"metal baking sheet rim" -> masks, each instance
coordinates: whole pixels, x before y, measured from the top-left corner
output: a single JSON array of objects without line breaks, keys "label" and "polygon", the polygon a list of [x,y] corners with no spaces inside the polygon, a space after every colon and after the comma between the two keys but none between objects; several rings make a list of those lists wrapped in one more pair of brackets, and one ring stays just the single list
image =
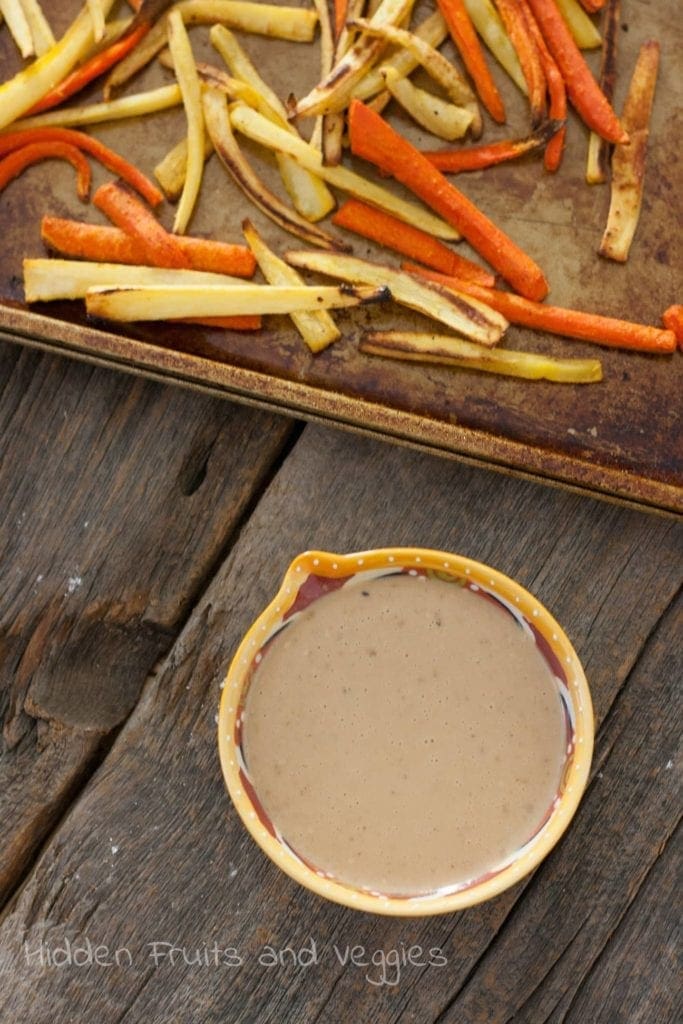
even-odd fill
[{"label": "metal baking sheet rim", "polygon": [[13,306],[0,307],[0,338],[165,382],[172,382],[284,414],[289,413],[308,420],[319,421],[466,462],[648,511],[683,516],[683,488],[607,466],[599,465],[451,423],[431,419],[338,392],[328,391],[291,379],[277,378],[252,370],[43,316]]}]

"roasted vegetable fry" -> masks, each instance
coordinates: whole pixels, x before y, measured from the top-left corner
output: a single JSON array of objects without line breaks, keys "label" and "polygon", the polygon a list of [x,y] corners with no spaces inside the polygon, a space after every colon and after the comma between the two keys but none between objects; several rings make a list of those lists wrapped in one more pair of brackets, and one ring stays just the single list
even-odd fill
[{"label": "roasted vegetable fry", "polygon": [[453,141],[463,137],[472,125],[473,117],[471,110],[459,107],[417,87],[407,78],[402,78],[395,69],[387,68],[383,74],[388,91],[416,122],[434,135],[447,141]]},{"label": "roasted vegetable fry", "polygon": [[93,36],[96,43],[100,42],[103,39],[105,30],[105,19],[101,5],[99,0],[86,0],[86,4],[91,18],[93,29]]},{"label": "roasted vegetable fry", "polygon": [[672,332],[678,344],[679,348],[683,349],[683,305],[677,304],[669,307],[663,314],[662,319],[666,329]]},{"label": "roasted vegetable fry", "polygon": [[556,0],[557,5],[578,47],[582,49],[597,49],[601,44],[601,36],[594,24],[582,8],[577,0]]},{"label": "roasted vegetable fry", "polygon": [[[394,67],[402,76],[408,75],[419,65],[419,61],[410,50],[402,49],[389,57],[378,66],[367,73],[353,90],[352,94],[356,98],[365,100],[382,91],[384,87],[384,81],[381,73],[386,66]],[[448,35],[448,30],[444,19],[438,9],[425,19],[415,30],[413,34],[434,48],[440,46]]]},{"label": "roasted vegetable fry", "polygon": [[543,125],[526,138],[519,140],[505,140],[494,143],[451,149],[421,151],[433,166],[445,173],[458,173],[479,170],[502,162],[509,161],[544,148],[562,126],[563,122],[550,121]]},{"label": "roasted vegetable fry", "polygon": [[624,142],[628,137],[610,104],[600,89],[575,42],[554,0],[529,0],[529,4],[548,47],[563,76],[570,100],[584,123],[608,141],[615,142]]},{"label": "roasted vegetable fry", "polygon": [[151,114],[180,105],[182,101],[182,95],[178,84],[172,84],[142,93],[134,94],[115,100],[78,107],[68,107],[21,119],[14,124],[14,130],[23,130],[47,127],[64,127],[89,125]]},{"label": "roasted vegetable fry", "polygon": [[352,153],[372,162],[381,170],[394,176],[457,228],[476,250],[520,293],[532,299],[542,300],[548,292],[548,284],[540,268],[451,183],[413,146],[383,120],[355,99],[351,105],[349,118]]},{"label": "roasted vegetable fry", "polygon": [[[66,256],[93,261],[144,265],[148,262],[146,249],[134,238],[119,228],[106,225],[95,225],[45,215],[41,223],[41,236],[47,246]],[[189,236],[178,236],[177,242],[194,270],[248,278],[253,276],[256,264],[252,252],[245,246]]]},{"label": "roasted vegetable fry", "polygon": [[[188,147],[186,137],[170,150],[154,169],[154,173],[167,199],[174,201],[181,195],[186,176]],[[213,146],[208,135],[204,130],[203,149],[203,158],[205,163],[213,153]]]},{"label": "roasted vegetable fry", "polygon": [[[291,7],[244,0],[184,0],[173,7],[181,13],[185,25],[204,24],[223,24],[234,29],[297,42],[309,42],[313,38],[317,21],[317,12],[300,7]],[[112,71],[105,85],[105,99],[109,96],[112,90],[122,85],[151,61],[166,46],[167,38],[166,18],[161,18],[135,49]]]},{"label": "roasted vegetable fry", "polygon": [[464,0],[465,7],[470,18],[479,35],[485,43],[488,48],[518,88],[526,95],[526,84],[515,49],[512,45],[499,16],[491,0]]},{"label": "roasted vegetable fry", "polygon": [[[255,89],[262,99],[276,123],[298,137],[297,129],[288,122],[286,109],[275,92],[266,84],[233,34],[223,26],[217,25],[211,29],[210,40],[226,63],[232,75]],[[335,207],[334,198],[320,177],[303,168],[291,157],[284,154],[277,154],[278,165],[284,185],[296,210],[309,221],[318,222]]]},{"label": "roasted vegetable fry", "polygon": [[556,123],[557,129],[549,140],[544,153],[544,166],[547,171],[554,172],[558,169],[562,158],[566,134],[566,122],[567,110],[566,89],[563,77],[547,46],[527,0],[518,0],[520,10],[525,20],[527,31],[535,43],[538,51],[547,85],[549,100],[548,112],[551,120]]},{"label": "roasted vegetable fry", "polygon": [[505,108],[502,99],[488,68],[484,55],[472,23],[462,0],[438,0],[439,8],[445,19],[451,36],[475,85],[478,96],[493,119],[499,123],[505,122]]},{"label": "roasted vegetable fry", "polygon": [[500,348],[489,349],[450,335],[420,334],[407,332],[389,331],[385,332],[369,332],[364,335],[359,346],[360,351],[367,354],[481,371],[533,380],[543,379],[559,383],[592,383],[602,380],[601,363],[595,359],[556,359],[543,355]]},{"label": "roasted vegetable fry", "polygon": [[[57,44],[35,61],[30,67],[25,68],[8,81],[0,85],[0,130],[13,122],[28,110],[44,96],[56,81],[61,81],[88,52],[93,43],[92,26],[88,12],[84,9]],[[103,0],[104,9],[107,14],[115,0]]]},{"label": "roasted vegetable fry", "polygon": [[200,83],[188,35],[180,13],[176,9],[168,16],[169,47],[174,64],[176,76],[181,90],[188,125],[186,176],[174,222],[174,233],[185,234],[197,200],[202,178],[204,163],[204,122]]},{"label": "roasted vegetable fry", "polygon": [[500,339],[507,326],[507,321],[499,314],[480,302],[455,293],[438,285],[420,281],[411,275],[391,267],[348,256],[340,256],[315,252],[299,252],[286,252],[287,262],[297,267],[355,283],[388,286],[395,301],[442,323],[461,334],[484,345],[493,345]]},{"label": "roasted vegetable fry", "polygon": [[[603,40],[600,71],[598,81],[599,85],[607,99],[612,103],[616,76],[616,58],[619,20],[620,16],[621,0],[608,0],[603,19]],[[609,144],[596,133],[591,132],[589,138],[586,179],[589,184],[603,183],[607,180],[609,159]]]},{"label": "roasted vegetable fry", "polygon": [[125,321],[178,319],[199,316],[206,317],[280,313],[285,314],[301,311],[335,308],[348,308],[369,302],[386,301],[390,296],[388,288],[349,287],[276,286],[239,283],[227,285],[157,287],[91,290],[86,296],[86,309],[92,315],[110,319]]},{"label": "roasted vegetable fry", "polygon": [[404,264],[404,268],[428,280],[432,280],[475,297],[501,313],[511,323],[605,346],[666,355],[674,350],[675,342],[669,331],[653,327],[604,316],[532,302],[520,296],[451,278],[450,283],[445,276],[412,264]]},{"label": "roasted vegetable fry", "polygon": [[[409,51],[437,84],[441,86],[453,104],[464,107],[472,113],[471,131],[477,137],[481,133],[482,123],[477,100],[467,81],[449,60],[428,43],[413,32],[391,26],[383,26],[375,30],[366,19],[357,19],[351,23],[371,35],[377,35],[390,43],[404,48]],[[404,78],[399,70],[386,64],[379,70],[386,82],[389,75],[394,81]]]},{"label": "roasted vegetable fry", "polygon": [[[333,68],[328,76],[296,104],[295,116],[299,117],[336,112],[345,109],[354,88],[358,84],[382,51],[384,44],[383,40],[362,36],[350,48]],[[371,20],[373,27],[388,24],[399,24],[406,14],[411,10],[415,0],[383,0]]]},{"label": "roasted vegetable fry", "polygon": [[532,126],[536,127],[544,121],[546,112],[546,84],[545,75],[536,43],[530,31],[521,5],[515,0],[496,0],[496,5],[511,42],[517,54],[526,83],[531,113]]},{"label": "roasted vegetable fry", "polygon": [[82,299],[92,288],[107,287],[116,288],[153,286],[173,288],[179,285],[192,286],[225,286],[245,283],[237,278],[229,278],[224,275],[187,270],[95,262],[55,259],[24,259],[23,264],[25,297],[27,302]]},{"label": "roasted vegetable fry", "polygon": [[30,30],[36,55],[40,57],[55,45],[55,38],[38,0],[21,0],[21,5]]},{"label": "roasted vegetable fry", "polygon": [[334,215],[331,221],[338,227],[346,228],[434,269],[453,276],[459,276],[477,283],[492,286],[495,280],[490,273],[466,258],[456,253],[434,237],[374,207],[354,199],[346,201]]},{"label": "roasted vegetable fry", "polygon": [[[331,249],[343,248],[343,244],[327,232],[312,224],[286,205],[265,186],[255,173],[240,149],[233,135],[225,95],[215,87],[206,87],[203,97],[205,123],[213,145],[221,161],[238,185],[253,202],[276,223],[284,229],[312,244]],[[304,146],[303,140],[298,140],[285,129],[276,129],[295,142],[301,141]],[[272,123],[264,119],[266,124]]]},{"label": "roasted vegetable fry", "polygon": [[615,147],[612,159],[612,173],[610,206],[607,224],[599,250],[600,255],[623,263],[627,260],[639,218],[643,194],[645,166],[650,119],[659,65],[660,49],[658,42],[650,40],[641,47],[624,108],[623,123],[629,137],[629,142]]},{"label": "roasted vegetable fry", "polygon": [[154,207],[163,201],[163,196],[153,183],[133,165],[95,138],[82,132],[61,128],[38,128],[40,129],[10,132],[0,135],[0,157],[32,143],[44,143],[59,142],[69,144],[93,156],[102,164],[132,187]]},{"label": "roasted vegetable fry", "polygon": [[[250,220],[246,219],[242,225],[244,235],[257,261],[262,273],[269,285],[284,286],[303,286],[305,283],[297,272],[273,252],[267,245]],[[292,322],[311,351],[315,353],[321,351],[339,338],[341,333],[329,312],[325,310],[311,310],[313,311],[294,312],[290,314]]]},{"label": "roasted vegetable fry", "polygon": [[236,105],[231,111],[231,122],[236,129],[248,137],[272,150],[286,152],[293,156],[304,166],[323,177],[328,183],[394,215],[400,219],[442,239],[454,240],[460,237],[459,232],[446,222],[412,203],[406,201],[345,167],[323,167],[320,153],[302,140],[298,139],[269,121],[257,112],[243,105]]},{"label": "roasted vegetable fry", "polygon": [[167,232],[143,203],[124,186],[113,182],[99,187],[93,197],[93,202],[115,225],[134,238],[145,254],[145,263],[166,268],[190,269],[192,264],[175,237]]},{"label": "roasted vegetable fry", "polygon": [[90,165],[81,151],[72,145],[61,141],[43,141],[29,144],[15,150],[0,160],[0,192],[15,178],[21,174],[26,168],[36,163],[55,158],[65,160],[72,164],[77,173],[77,193],[82,201],[88,200],[91,178]]},{"label": "roasted vegetable fry", "polygon": [[34,42],[30,27],[20,0],[0,0],[0,12],[4,18],[10,33],[20,52],[22,58],[27,59],[35,55]]}]

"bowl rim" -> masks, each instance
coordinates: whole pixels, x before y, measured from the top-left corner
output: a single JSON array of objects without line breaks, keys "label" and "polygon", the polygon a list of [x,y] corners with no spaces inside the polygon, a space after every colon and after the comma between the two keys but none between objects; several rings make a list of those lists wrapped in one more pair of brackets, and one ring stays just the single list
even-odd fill
[{"label": "bowl rim", "polygon": [[[318,895],[345,906],[377,914],[402,917],[421,917],[461,910],[497,896],[534,870],[553,848],[567,829],[589,780],[594,738],[594,723],[591,696],[583,667],[566,633],[544,605],[514,579],[484,563],[460,554],[428,548],[399,546],[370,549],[344,554],[309,549],[296,556],[287,567],[277,592],[246,631],[232,659],[222,688],[218,717],[218,742],[220,762],[228,793],[245,827],[264,853],[291,878]],[[574,754],[565,773],[563,793],[556,801],[551,815],[537,835],[494,875],[469,888],[445,894],[405,897],[373,894],[321,874],[297,859],[286,845],[268,831],[259,820],[239,773],[240,769],[235,740],[235,728],[241,697],[253,656],[268,633],[268,627],[281,620],[297,599],[301,583],[312,573],[329,578],[342,578],[378,568],[399,568],[432,569],[456,577],[473,577],[473,583],[485,580],[484,589],[491,589],[500,597],[510,597],[518,609],[541,632],[567,672],[574,716]]]}]

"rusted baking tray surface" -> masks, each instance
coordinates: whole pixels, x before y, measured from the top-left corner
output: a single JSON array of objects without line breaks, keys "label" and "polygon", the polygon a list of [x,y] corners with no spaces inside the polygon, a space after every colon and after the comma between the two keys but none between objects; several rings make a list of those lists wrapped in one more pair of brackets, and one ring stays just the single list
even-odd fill
[{"label": "rusted baking tray surface", "polygon": [[[478,373],[397,363],[359,354],[356,343],[365,326],[427,328],[419,316],[375,307],[337,315],[344,338],[316,357],[310,355],[286,317],[267,318],[267,329],[253,334],[165,324],[121,326],[88,322],[79,302],[24,307],[21,280],[22,257],[45,255],[38,225],[44,212],[101,222],[99,211],[76,200],[72,168],[55,161],[30,170],[0,194],[0,327],[1,337],[156,378],[170,380],[311,418],[327,420],[386,437],[661,510],[683,512],[683,448],[680,425],[683,358],[621,352],[515,328],[509,329],[506,345],[563,356],[598,356],[603,363],[604,382],[583,386],[521,381]],[[683,177],[678,149],[683,132],[683,84],[676,70],[683,40],[676,0],[644,5],[625,0],[622,9],[616,106],[620,109],[639,45],[652,36],[662,43],[662,59],[653,118],[643,211],[628,263],[619,266],[596,255],[609,203],[609,187],[585,185],[586,132],[572,115],[564,161],[556,176],[545,173],[538,159],[511,163],[453,180],[542,265],[549,279],[553,303],[657,324],[665,307],[682,299],[683,257],[680,226]],[[190,232],[239,242],[241,221],[247,212],[278,251],[302,247],[300,241],[281,233],[246,203],[215,157],[207,163],[201,197]],[[152,168],[183,135],[184,116],[179,109],[131,121],[100,125],[91,132],[151,174]],[[244,36],[243,41],[262,73],[281,95],[304,94],[317,79],[318,46]],[[528,133],[527,104],[491,57],[490,63],[508,107],[508,124],[501,129],[485,123],[486,140]],[[48,5],[54,29],[61,32],[80,7],[70,0]],[[125,92],[135,92],[168,80],[168,73],[156,64],[130,83]],[[13,46],[4,29],[0,33],[0,64],[3,79],[19,66]],[[250,158],[275,190],[279,185],[271,162],[260,150],[246,146]],[[220,63],[206,41],[206,28],[191,32],[196,55]],[[355,255],[399,261],[354,237]],[[396,114],[396,123],[416,140],[434,146],[434,139],[419,136]],[[93,163],[94,187],[109,176]],[[173,208],[166,203],[160,217],[171,227]],[[471,256],[465,242],[457,250]],[[371,176],[367,164],[356,168]]]}]

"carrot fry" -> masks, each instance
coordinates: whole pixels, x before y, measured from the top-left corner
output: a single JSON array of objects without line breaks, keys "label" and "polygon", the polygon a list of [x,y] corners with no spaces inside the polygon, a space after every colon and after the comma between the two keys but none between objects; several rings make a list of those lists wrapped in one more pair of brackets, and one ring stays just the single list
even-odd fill
[{"label": "carrot fry", "polygon": [[673,331],[565,308],[549,306],[506,292],[480,286],[458,278],[450,278],[411,264],[404,264],[403,269],[480,300],[499,312],[511,323],[605,346],[659,354],[672,353],[676,347],[676,339]]},{"label": "carrot fry", "polygon": [[[607,99],[612,102],[615,87],[617,43],[619,31],[621,0],[610,0],[604,11],[602,26],[603,39],[599,80],[599,84]],[[609,169],[609,144],[595,133],[590,132],[586,173],[586,181],[590,184],[599,184],[607,181]]]},{"label": "carrot fry", "polygon": [[348,0],[334,0],[334,36],[336,40],[338,40],[346,24],[348,4]]},{"label": "carrot fry", "polygon": [[421,152],[437,170],[447,173],[458,173],[483,169],[505,161],[509,161],[544,148],[548,143],[563,128],[563,121],[549,121],[523,140],[505,140],[494,143],[454,149],[447,149]]},{"label": "carrot fry", "polygon": [[85,86],[115,65],[132,50],[149,30],[149,26],[140,25],[129,34],[118,40],[74,70],[28,111],[28,116],[44,112],[53,108],[82,90]]},{"label": "carrot fry", "polygon": [[600,255],[621,262],[627,260],[639,219],[643,195],[649,124],[659,67],[660,47],[658,42],[650,39],[641,46],[623,111],[623,120],[629,134],[628,144],[615,147],[612,159],[612,173],[610,203],[607,223],[599,249]]},{"label": "carrot fry", "polygon": [[673,332],[678,344],[679,348],[683,349],[683,305],[671,305],[664,313],[662,318],[665,328]]},{"label": "carrot fry", "polygon": [[[41,224],[41,234],[46,245],[63,255],[92,261],[138,265],[154,265],[146,257],[146,252],[137,240],[118,228],[106,225],[95,225],[44,215]],[[246,246],[187,236],[177,236],[176,241],[188,259],[193,270],[226,274],[239,277],[251,278],[257,265],[253,254]]]},{"label": "carrot fry", "polygon": [[194,324],[216,328],[244,331],[255,331],[261,329],[262,325],[262,317],[257,314],[244,314],[240,315],[221,317],[203,317],[185,318],[176,321],[170,320],[171,323],[176,322]]},{"label": "carrot fry", "polygon": [[59,127],[18,130],[0,136],[0,157],[33,142],[60,142],[67,143],[90,154],[109,170],[124,180],[144,197],[154,207],[163,201],[163,194],[146,176],[133,165],[95,138],[79,131]]},{"label": "carrot fry", "polygon": [[462,0],[438,0],[438,6],[447,24],[451,36],[473,81],[481,101],[493,119],[499,123],[504,123],[506,118],[504,104],[489,70],[477,35]]},{"label": "carrot fry", "polygon": [[355,199],[348,199],[331,218],[334,225],[347,229],[407,256],[411,257],[432,268],[447,274],[491,286],[495,283],[493,276],[478,265],[454,252],[434,237],[372,206]]},{"label": "carrot fry", "polygon": [[87,201],[89,193],[91,178],[91,171],[89,163],[82,153],[75,147],[66,143],[53,141],[54,142],[34,142],[12,152],[0,161],[0,192],[12,180],[22,173],[30,165],[49,159],[58,158],[66,160],[74,167],[77,173],[77,192],[81,200]]},{"label": "carrot fry", "polygon": [[623,143],[627,141],[628,137],[611,105],[598,86],[554,0],[529,0],[533,13],[550,51],[564,78],[570,100],[585,124],[608,141]]},{"label": "carrot fry", "polygon": [[544,154],[544,166],[547,171],[554,172],[559,168],[565,143],[567,106],[564,80],[556,63],[547,47],[542,34],[527,0],[519,0],[521,10],[525,20],[527,29],[536,44],[546,80],[549,97],[549,114],[551,119],[563,123],[549,141]]},{"label": "carrot fry", "polygon": [[98,188],[93,197],[93,202],[112,222],[134,238],[138,242],[145,253],[147,262],[154,266],[160,266],[181,269],[191,269],[192,265],[175,236],[169,234],[156,219],[152,213],[124,186],[116,183],[109,183]]},{"label": "carrot fry", "polygon": [[534,37],[530,34],[522,6],[512,0],[496,0],[496,5],[511,42],[518,56],[527,87],[533,126],[539,125],[544,119],[546,111],[546,82],[544,70]]},{"label": "carrot fry", "polygon": [[605,0],[580,0],[581,4],[585,10],[589,13],[595,13],[604,8]]},{"label": "carrot fry", "polygon": [[474,249],[502,275],[520,293],[530,298],[542,300],[548,292],[548,284],[540,268],[507,236],[433,166],[427,158],[376,114],[359,101],[353,99],[349,112],[351,147],[353,153],[373,163],[382,171],[393,176],[426,202],[448,222],[461,232]]}]

